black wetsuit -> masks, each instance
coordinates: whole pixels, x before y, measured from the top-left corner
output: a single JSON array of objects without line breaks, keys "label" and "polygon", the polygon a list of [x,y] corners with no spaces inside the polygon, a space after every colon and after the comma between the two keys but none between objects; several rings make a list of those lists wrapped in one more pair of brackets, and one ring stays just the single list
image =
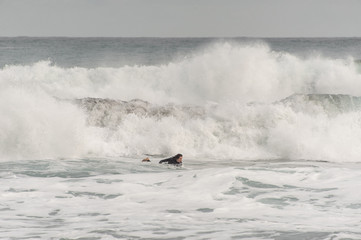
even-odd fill
[{"label": "black wetsuit", "polygon": [[176,157],[173,157],[169,158],[162,160],[158,163],[161,163],[159,164],[164,163],[179,165],[182,165],[182,162],[177,162],[178,157],[177,159]]}]

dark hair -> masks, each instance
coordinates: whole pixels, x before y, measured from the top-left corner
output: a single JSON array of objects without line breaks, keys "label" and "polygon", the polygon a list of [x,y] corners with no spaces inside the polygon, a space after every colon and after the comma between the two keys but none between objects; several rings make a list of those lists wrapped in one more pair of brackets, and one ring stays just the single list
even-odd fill
[{"label": "dark hair", "polygon": [[173,157],[177,159],[183,156],[182,154],[178,154]]}]

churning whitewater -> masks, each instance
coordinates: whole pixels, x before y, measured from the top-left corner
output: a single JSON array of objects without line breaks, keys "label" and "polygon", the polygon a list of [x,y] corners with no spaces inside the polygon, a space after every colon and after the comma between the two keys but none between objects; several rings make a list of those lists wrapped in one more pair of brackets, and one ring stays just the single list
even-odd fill
[{"label": "churning whitewater", "polygon": [[109,156],[142,156],[146,154],[168,155],[178,151],[195,158],[204,157],[215,159],[298,159],[340,161],[358,161],[361,153],[359,97],[353,97],[361,95],[361,77],[357,63],[352,59],[332,59],[319,56],[298,57],[289,53],[273,50],[265,44],[239,44],[226,42],[209,45],[190,54],[163,64],[155,65],[86,68],[82,67],[60,67],[48,61],[42,61],[27,65],[6,65],[0,70],[1,112],[0,156],[4,159],[39,159],[64,157]]},{"label": "churning whitewater", "polygon": [[[258,239],[297,240],[312,239],[325,240],[360,239],[361,198],[358,190],[361,186],[361,39],[188,39],[66,38],[0,38],[0,194],[0,238],[16,240],[25,239],[90,239],[94,240],[125,239]],[[159,164],[159,160],[178,154],[183,153],[183,167],[175,167]],[[140,162],[147,156],[152,162]]]}]

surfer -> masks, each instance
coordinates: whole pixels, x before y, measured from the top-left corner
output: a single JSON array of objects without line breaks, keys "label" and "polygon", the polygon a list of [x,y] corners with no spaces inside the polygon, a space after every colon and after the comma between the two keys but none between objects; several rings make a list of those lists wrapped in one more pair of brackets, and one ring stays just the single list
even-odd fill
[{"label": "surfer", "polygon": [[[174,156],[166,159],[161,160],[159,163],[162,164],[164,163],[178,165],[182,165],[182,159],[183,155],[182,154],[178,154]],[[144,159],[143,158],[142,162],[150,162],[150,159],[148,157]]]},{"label": "surfer", "polygon": [[181,165],[182,163],[182,156],[183,158],[182,154],[178,154],[174,156],[160,161],[159,163],[161,164],[164,163],[172,164]]}]

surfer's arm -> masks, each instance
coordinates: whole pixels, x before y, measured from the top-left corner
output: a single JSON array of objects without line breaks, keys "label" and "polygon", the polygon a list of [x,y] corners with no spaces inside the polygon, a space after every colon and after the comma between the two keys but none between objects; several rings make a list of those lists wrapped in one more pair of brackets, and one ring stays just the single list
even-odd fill
[{"label": "surfer's arm", "polygon": [[164,159],[164,160],[159,161],[160,164],[166,162],[168,163],[168,159]]}]

